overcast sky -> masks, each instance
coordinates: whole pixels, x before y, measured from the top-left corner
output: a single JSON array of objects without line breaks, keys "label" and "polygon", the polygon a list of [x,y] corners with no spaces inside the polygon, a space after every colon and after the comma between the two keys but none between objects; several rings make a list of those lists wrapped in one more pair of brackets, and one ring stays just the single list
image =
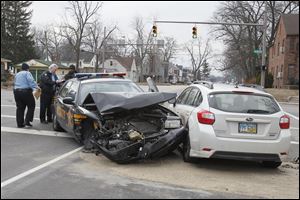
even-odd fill
[{"label": "overcast sky", "polygon": [[[146,1],[105,1],[100,11],[102,20],[106,26],[117,24],[120,31],[116,34],[119,36],[130,36],[133,32],[131,24],[135,16],[142,16],[147,24],[146,28],[151,30],[153,17],[155,17],[159,20],[186,21],[209,21],[220,3],[216,1]],[[59,24],[65,11],[65,7],[69,4],[65,1],[33,1],[31,8],[33,10],[32,25],[37,26],[45,26],[49,24]],[[192,30],[193,24],[157,24],[159,36],[158,37],[168,36],[173,37],[177,40],[179,44],[183,44],[192,39]],[[205,39],[209,38],[209,33],[210,25],[197,25],[198,29],[198,35]],[[188,56],[182,51],[174,62],[188,67],[190,62]],[[223,45],[221,41],[212,41],[213,54],[218,54],[222,53]],[[212,60],[209,63],[214,66],[214,61]]]}]

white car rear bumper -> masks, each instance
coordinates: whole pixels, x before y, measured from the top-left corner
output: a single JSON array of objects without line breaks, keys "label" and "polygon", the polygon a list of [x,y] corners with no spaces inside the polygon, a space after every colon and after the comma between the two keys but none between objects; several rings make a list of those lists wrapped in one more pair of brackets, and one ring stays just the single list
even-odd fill
[{"label": "white car rear bumper", "polygon": [[[241,139],[231,138],[217,137],[214,133],[212,128],[206,127],[204,132],[202,128],[201,134],[193,134],[190,138],[191,147],[190,156],[193,157],[198,157],[207,158],[214,157],[214,154],[222,153],[219,154],[224,155],[224,159],[228,153],[228,158],[244,159],[242,158],[249,157],[249,159],[253,156],[254,161],[257,154],[258,159],[261,155],[262,160],[265,157],[262,155],[278,155],[281,161],[285,161],[287,157],[286,153],[289,151],[290,144],[291,138],[291,134],[289,129],[285,130],[281,130],[280,136],[275,140],[269,140]],[[229,155],[231,151],[232,155]]]}]

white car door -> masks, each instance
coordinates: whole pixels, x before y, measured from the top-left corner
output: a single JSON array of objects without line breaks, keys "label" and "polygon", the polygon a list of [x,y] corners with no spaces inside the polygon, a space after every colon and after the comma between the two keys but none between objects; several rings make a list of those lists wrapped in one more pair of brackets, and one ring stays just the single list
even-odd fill
[{"label": "white car door", "polygon": [[189,87],[191,88],[188,88],[184,91],[181,94],[176,101],[175,107],[173,104],[173,110],[182,118],[183,122],[183,123],[185,126],[192,112],[195,108],[195,103],[200,91],[198,88],[194,87]]}]

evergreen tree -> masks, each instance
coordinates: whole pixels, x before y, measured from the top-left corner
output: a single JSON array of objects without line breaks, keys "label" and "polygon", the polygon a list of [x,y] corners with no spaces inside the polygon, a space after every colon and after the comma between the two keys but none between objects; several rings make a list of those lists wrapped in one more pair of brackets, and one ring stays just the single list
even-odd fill
[{"label": "evergreen tree", "polygon": [[1,1],[1,57],[3,57],[12,60],[13,63],[18,63],[35,57],[33,36],[30,32],[30,19],[33,11],[29,11],[28,8],[32,2],[28,1]]},{"label": "evergreen tree", "polygon": [[202,73],[202,78],[203,80],[207,80],[210,74],[211,68],[210,68],[208,63],[205,59],[203,66],[202,72],[201,75]]}]

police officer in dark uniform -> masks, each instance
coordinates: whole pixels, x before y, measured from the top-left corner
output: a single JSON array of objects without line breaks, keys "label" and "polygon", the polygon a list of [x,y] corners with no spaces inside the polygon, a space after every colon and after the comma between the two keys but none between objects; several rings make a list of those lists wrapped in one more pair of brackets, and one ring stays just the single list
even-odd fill
[{"label": "police officer in dark uniform", "polygon": [[[21,128],[27,126],[31,127],[33,125],[29,123],[33,121],[35,106],[35,101],[32,93],[34,89],[38,89],[39,88],[32,75],[29,71],[29,65],[25,63],[23,63],[21,68],[22,70],[16,74],[14,82],[14,88],[13,92],[17,107],[16,114],[16,119],[18,128]],[[27,106],[27,111],[24,124],[24,113]]]},{"label": "police officer in dark uniform", "polygon": [[66,81],[75,77],[75,73],[77,73],[77,71],[75,69],[75,65],[72,64],[69,66],[70,70],[64,77],[65,82]]},{"label": "police officer in dark uniform", "polygon": [[[56,64],[52,64],[49,66],[49,70],[43,73],[42,74],[40,78],[41,95],[40,100],[40,122],[44,124],[47,124],[48,122],[52,122],[52,112],[51,108],[52,100],[55,94],[56,84],[59,83],[58,78],[56,74],[56,69],[57,71],[58,67]],[[46,112],[47,114],[47,122],[46,119]]]}]

